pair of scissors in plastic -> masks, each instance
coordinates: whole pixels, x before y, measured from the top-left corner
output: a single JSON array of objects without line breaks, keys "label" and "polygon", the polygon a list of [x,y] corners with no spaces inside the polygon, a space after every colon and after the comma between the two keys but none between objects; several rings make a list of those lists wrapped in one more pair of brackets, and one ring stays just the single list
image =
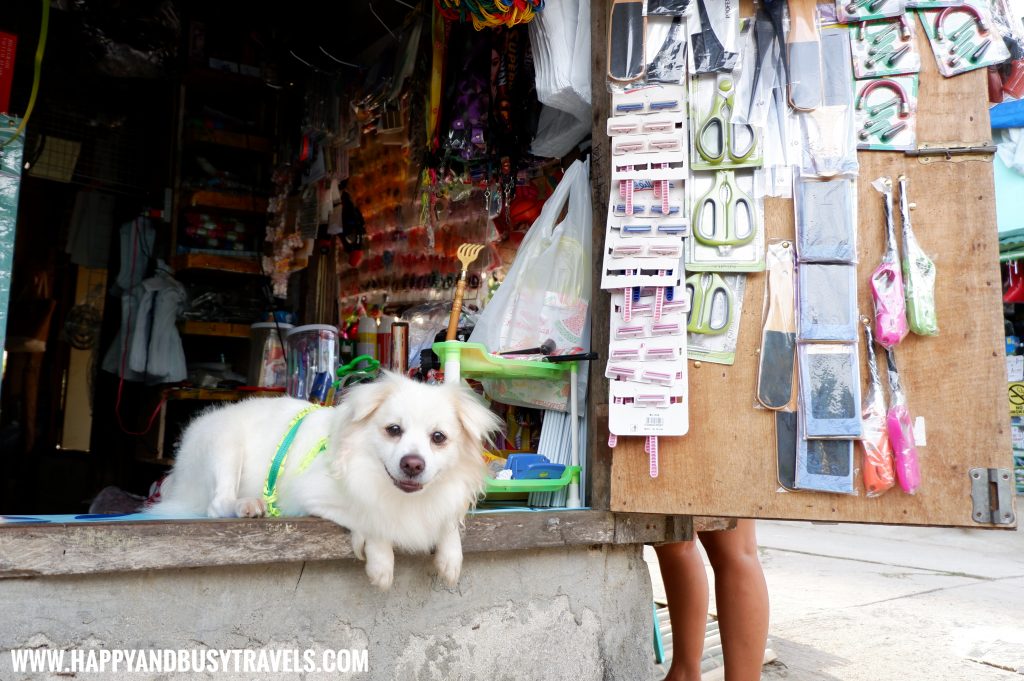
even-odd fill
[{"label": "pair of scissors in plastic", "polygon": [[[748,124],[733,124],[732,119],[735,102],[734,82],[731,77],[719,76],[716,81],[716,89],[710,110],[701,123],[695,142],[696,151],[707,164],[734,164],[746,162],[754,153],[757,139],[755,128]],[[743,131],[738,140],[737,131]]]},{"label": "pair of scissors in plastic", "polygon": [[[685,280],[686,289],[691,301],[687,325],[688,332],[697,334],[712,335],[725,333],[732,324],[734,304],[733,293],[722,277],[716,273],[695,273]],[[724,307],[723,314],[716,315],[716,303]]]},{"label": "pair of scissors in plastic", "polygon": [[716,174],[713,186],[695,203],[692,227],[693,234],[699,243],[711,247],[728,248],[742,246],[751,242],[755,236],[755,211],[753,199],[741,190],[735,181],[735,172],[731,170],[718,170]]}]

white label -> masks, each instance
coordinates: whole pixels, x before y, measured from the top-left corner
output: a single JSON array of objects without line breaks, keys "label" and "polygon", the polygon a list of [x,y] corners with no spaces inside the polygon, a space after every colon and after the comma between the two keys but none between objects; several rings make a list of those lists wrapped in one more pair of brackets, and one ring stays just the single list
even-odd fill
[{"label": "white label", "polygon": [[919,415],[915,420],[913,430],[915,446],[927,446],[925,418]]},{"label": "white label", "polygon": [[1024,356],[1014,355],[1006,356],[1006,363],[1008,378],[1008,382],[1017,382],[1024,381]]}]

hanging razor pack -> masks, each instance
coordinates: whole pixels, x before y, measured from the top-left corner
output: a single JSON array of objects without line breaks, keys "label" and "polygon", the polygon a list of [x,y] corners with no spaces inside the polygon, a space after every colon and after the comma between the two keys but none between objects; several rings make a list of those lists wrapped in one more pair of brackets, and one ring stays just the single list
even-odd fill
[{"label": "hanging razor pack", "polygon": [[905,0],[836,0],[836,15],[839,23],[854,23],[899,16],[905,13]]},{"label": "hanging razor pack", "polygon": [[856,114],[857,148],[865,150],[912,150],[916,148],[916,128],[918,93],[918,76],[914,74],[856,81]]},{"label": "hanging razor pack", "polygon": [[613,93],[612,98],[613,117],[608,120],[607,131],[611,137],[612,180],[663,180],[686,177],[688,149],[685,122],[685,85],[645,85]]},{"label": "hanging razor pack", "polygon": [[919,10],[919,15],[933,52],[940,73],[946,77],[1006,61],[1011,56],[1002,38],[994,28],[992,16],[987,2],[980,0],[965,0],[964,4],[939,9]]},{"label": "hanging razor pack", "polygon": [[764,270],[765,240],[764,219],[762,207],[763,200],[755,198],[755,171],[723,169],[710,173],[703,172],[691,174],[689,185],[692,202],[690,229],[686,250],[686,266],[688,271],[707,272],[759,272]]},{"label": "hanging razor pack", "polygon": [[901,14],[900,16],[884,20],[860,23],[850,27],[850,36],[854,74],[857,79],[873,78],[883,76],[918,73],[921,66],[921,57],[917,48],[916,25],[912,14]]}]

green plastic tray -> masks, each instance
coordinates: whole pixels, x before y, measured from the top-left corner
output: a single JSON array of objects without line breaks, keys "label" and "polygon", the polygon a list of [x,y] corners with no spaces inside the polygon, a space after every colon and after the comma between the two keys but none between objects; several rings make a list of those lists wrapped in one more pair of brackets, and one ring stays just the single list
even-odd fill
[{"label": "green plastic tray", "polygon": [[516,493],[539,492],[551,492],[563,489],[574,479],[578,480],[581,467],[568,465],[560,478],[537,479],[499,480],[487,477],[485,490],[488,494],[493,493]]},{"label": "green plastic tray", "polygon": [[462,376],[478,378],[497,378],[542,379],[553,380],[561,377],[571,370],[571,363],[553,363],[535,360],[506,359],[490,355],[483,344],[454,341],[433,343],[432,349],[439,357],[443,368],[450,358],[456,358],[460,363]]}]

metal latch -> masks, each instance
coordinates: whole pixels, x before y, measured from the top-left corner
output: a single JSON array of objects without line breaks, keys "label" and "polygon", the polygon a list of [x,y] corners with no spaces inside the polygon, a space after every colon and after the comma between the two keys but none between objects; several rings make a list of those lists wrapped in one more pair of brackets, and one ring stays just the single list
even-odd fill
[{"label": "metal latch", "polygon": [[1015,517],[1012,506],[1011,472],[1007,469],[999,468],[972,468],[969,472],[972,488],[973,518],[975,522],[987,524],[1008,525],[1014,523]]},{"label": "metal latch", "polygon": [[918,157],[920,164],[925,164],[938,162],[975,161],[991,162],[996,150],[996,145],[972,145],[940,144],[936,145],[920,144],[919,148],[905,151],[905,156]]}]

